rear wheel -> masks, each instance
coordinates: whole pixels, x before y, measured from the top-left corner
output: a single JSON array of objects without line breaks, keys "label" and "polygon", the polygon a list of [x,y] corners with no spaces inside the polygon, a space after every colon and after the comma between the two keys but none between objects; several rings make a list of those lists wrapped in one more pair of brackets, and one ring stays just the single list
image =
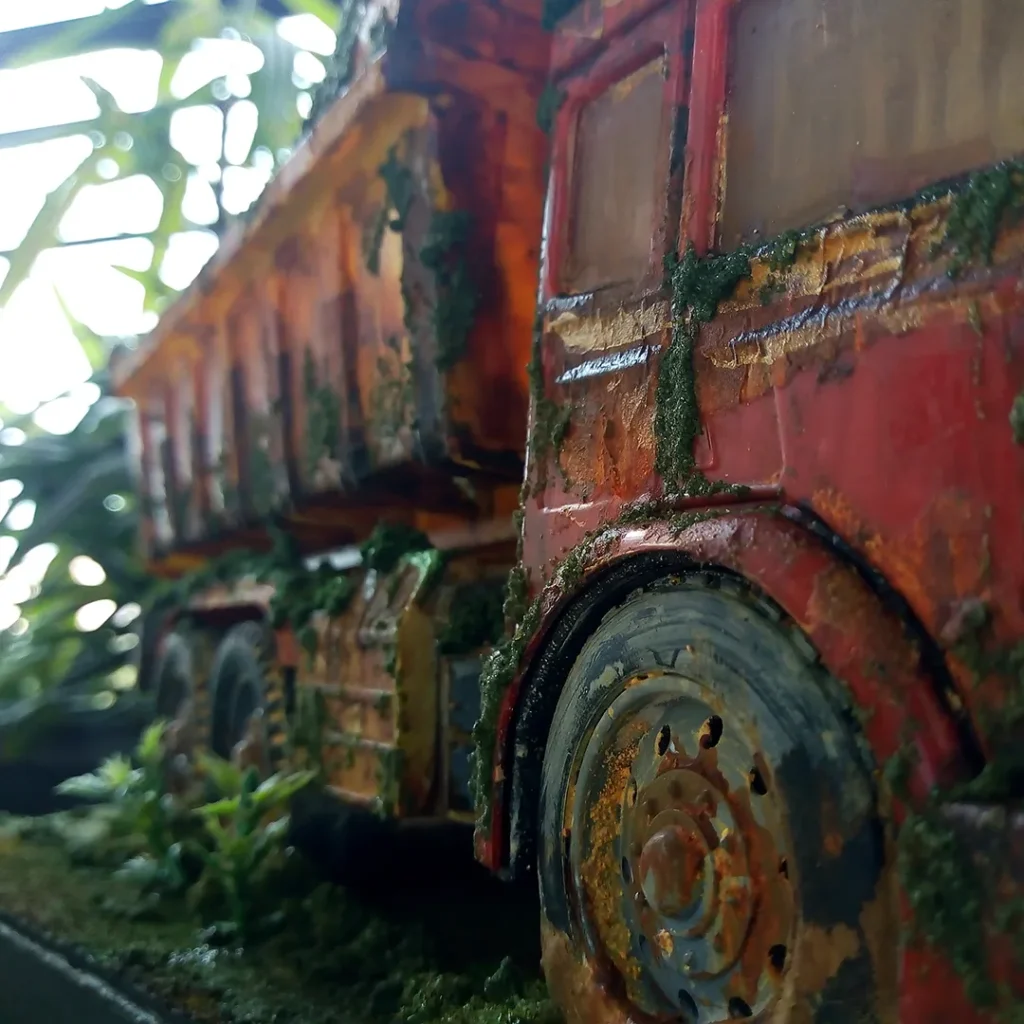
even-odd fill
[{"label": "rear wheel", "polygon": [[774,607],[732,576],[703,572],[673,578],[636,593],[604,619],[572,667],[557,706],[544,760],[540,805],[539,861],[545,970],[554,997],[571,1022],[671,1021],[701,1024],[751,1018],[785,1024],[857,1024],[894,1019],[896,948],[882,825],[876,812],[871,766],[840,687],[822,670],[804,636]]},{"label": "rear wheel", "polygon": [[195,687],[192,653],[187,639],[180,632],[172,632],[163,637],[156,659],[154,674],[155,709],[157,717],[166,721],[173,721],[187,700],[194,697]]},{"label": "rear wheel", "polygon": [[263,623],[250,621],[241,623],[229,630],[219,645],[211,674],[213,701],[212,747],[215,754],[229,759],[238,744],[253,738],[262,746],[259,759],[262,767],[269,768],[275,763],[281,740],[277,719],[279,697],[268,684],[273,674],[269,671],[273,654],[273,636]]}]

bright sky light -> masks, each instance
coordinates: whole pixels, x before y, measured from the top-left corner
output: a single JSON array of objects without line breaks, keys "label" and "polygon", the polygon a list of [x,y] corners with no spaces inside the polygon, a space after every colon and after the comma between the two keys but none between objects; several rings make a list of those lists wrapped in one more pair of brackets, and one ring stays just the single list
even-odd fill
[{"label": "bright sky light", "polygon": [[[147,233],[159,222],[163,200],[155,182],[140,175],[82,189],[59,227],[65,242],[86,243],[44,252],[0,314],[0,403],[21,415],[69,391],[70,395],[40,408],[35,421],[43,429],[62,434],[74,428],[98,394],[94,386],[83,384],[92,373],[59,303],[98,334],[122,337],[145,333],[155,325],[155,315],[143,312],[144,287],[114,268],[149,269],[154,248],[145,238],[90,242],[119,234]],[[95,79],[125,112],[143,112],[154,107],[163,59],[153,50],[116,49],[0,71],[0,282],[7,273],[9,254],[17,248],[45,200],[93,150],[87,124],[77,135],[29,145],[4,147],[4,133],[88,121],[98,115],[97,101],[81,76]],[[251,152],[257,117],[256,105],[243,101],[232,107],[225,134],[221,111],[201,100],[175,115],[170,142],[196,170],[189,175],[184,212],[192,226],[174,235],[158,273],[174,289],[185,289],[217,249],[217,237],[205,228],[218,219],[213,183],[219,182],[222,142],[227,166],[221,185],[225,207],[231,214],[246,211],[268,182],[274,161],[269,152]],[[228,93],[242,99],[251,93],[249,77],[262,67],[264,56],[257,47],[238,39],[203,40],[181,61],[170,86],[175,97],[186,98],[216,79],[225,79]],[[0,538],[0,632],[20,620],[18,604],[34,591],[57,551],[46,545],[29,552],[3,575],[15,553],[14,541]],[[84,17],[126,4],[127,0],[0,0],[0,32]],[[324,64],[316,57],[334,53],[335,31],[309,14],[281,19],[278,35],[302,50],[295,61],[293,81],[311,84],[324,78]],[[95,630],[115,612],[112,602],[95,602],[80,609],[78,628]],[[0,515],[17,497],[17,486],[0,484]],[[23,501],[13,514],[28,526],[35,509]],[[74,572],[90,573],[83,561]],[[3,440],[16,440],[9,429]]]}]

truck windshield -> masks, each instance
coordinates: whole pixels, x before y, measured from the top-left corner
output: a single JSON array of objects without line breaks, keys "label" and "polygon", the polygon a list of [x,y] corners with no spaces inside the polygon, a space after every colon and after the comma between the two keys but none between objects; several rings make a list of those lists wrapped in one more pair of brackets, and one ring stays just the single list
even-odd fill
[{"label": "truck windshield", "polygon": [[725,199],[721,243],[724,247],[820,221],[845,208],[859,210],[907,197],[923,186],[1024,151],[1024,5],[1017,0],[904,0],[898,3],[873,0],[741,0],[734,19],[731,57]]}]

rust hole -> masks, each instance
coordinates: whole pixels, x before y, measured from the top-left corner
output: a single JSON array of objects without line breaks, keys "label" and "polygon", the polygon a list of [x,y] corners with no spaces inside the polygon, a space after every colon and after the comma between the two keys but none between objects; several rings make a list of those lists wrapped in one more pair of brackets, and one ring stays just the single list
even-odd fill
[{"label": "rust hole", "polygon": [[740,1019],[753,1017],[752,1011],[749,1005],[742,999],[738,997],[734,997],[729,1000],[728,1007],[728,1011],[730,1019]]},{"label": "rust hole", "polygon": [[784,857],[780,858],[779,865],[779,873],[784,877],[788,879],[789,875],[788,870],[788,860]]},{"label": "rust hole", "polygon": [[627,858],[623,857],[621,861],[621,869],[623,878],[626,882],[630,882],[632,879],[631,867]]},{"label": "rust hole", "polygon": [[671,730],[668,725],[664,725],[659,731],[656,742],[656,751],[658,756],[664,756],[668,751],[671,741]]},{"label": "rust hole", "polygon": [[782,944],[776,944],[771,946],[768,952],[769,961],[772,967],[775,971],[780,972],[784,969],[787,952],[786,946]]},{"label": "rust hole", "polygon": [[759,768],[755,765],[748,773],[749,784],[752,792],[760,796],[766,795],[768,789],[767,784]]},{"label": "rust hole", "polygon": [[716,715],[712,715],[705,722],[700,730],[699,741],[702,748],[707,749],[715,747],[719,742],[723,733],[724,725],[722,719]]},{"label": "rust hole", "polygon": [[678,1000],[683,1013],[682,1024],[695,1024],[699,1019],[699,1011],[696,1002],[691,994],[684,989],[680,989],[678,995]]},{"label": "rust hole", "polygon": [[638,793],[638,786],[636,781],[634,778],[630,778],[627,787],[627,805],[632,808],[636,805]]}]

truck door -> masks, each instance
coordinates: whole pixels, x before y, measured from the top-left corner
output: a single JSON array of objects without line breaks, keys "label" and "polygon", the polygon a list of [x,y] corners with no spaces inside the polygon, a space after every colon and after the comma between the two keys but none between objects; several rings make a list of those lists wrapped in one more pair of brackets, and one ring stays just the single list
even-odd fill
[{"label": "truck door", "polygon": [[549,519],[544,529],[527,531],[548,547],[541,561],[559,552],[557,508],[572,505],[574,529],[589,528],[612,513],[621,496],[645,494],[655,485],[651,431],[654,389],[653,357],[668,340],[670,309],[664,282],[664,260],[678,244],[693,39],[693,3],[582,5],[559,26],[554,47],[552,88],[559,105],[554,120],[540,298],[541,316],[533,363],[534,406],[527,473],[536,511]]}]

